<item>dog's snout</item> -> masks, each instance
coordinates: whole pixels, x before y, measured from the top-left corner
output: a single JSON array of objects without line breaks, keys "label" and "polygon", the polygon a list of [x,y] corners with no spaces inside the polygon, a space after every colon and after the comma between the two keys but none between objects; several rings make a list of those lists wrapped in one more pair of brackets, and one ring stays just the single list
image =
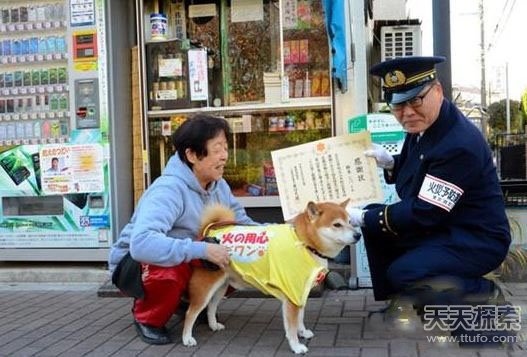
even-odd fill
[{"label": "dog's snout", "polygon": [[356,231],[353,235],[353,238],[357,241],[359,241],[361,239],[362,235],[361,233],[357,232]]}]

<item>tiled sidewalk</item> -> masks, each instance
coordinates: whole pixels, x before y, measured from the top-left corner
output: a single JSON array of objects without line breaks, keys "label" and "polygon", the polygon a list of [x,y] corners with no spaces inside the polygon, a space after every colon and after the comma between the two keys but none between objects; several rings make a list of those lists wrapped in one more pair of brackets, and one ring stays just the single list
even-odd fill
[{"label": "tiled sidewalk", "polygon": [[[279,302],[273,299],[249,298],[232,298],[223,301],[219,309],[219,320],[225,323],[227,329],[212,333],[204,323],[195,327],[194,336],[198,342],[198,347],[188,348],[181,344],[182,325],[179,317],[175,315],[168,325],[176,343],[163,346],[148,346],[136,337],[130,312],[131,300],[127,298],[97,298],[97,291],[92,289],[85,291],[0,291],[0,356],[211,356],[292,356],[284,336]],[[356,291],[326,292],[322,298],[310,298],[306,311],[306,326],[314,331],[315,337],[307,343],[310,356],[375,356],[398,357],[427,356],[490,356],[527,356],[527,342],[521,342],[514,345],[512,350],[496,349],[475,350],[471,349],[461,349],[456,345],[439,345],[428,342],[420,322],[403,330],[385,323],[379,313],[367,318],[368,312],[383,305],[374,301],[370,289]],[[509,299],[514,305],[523,305],[523,319],[527,310],[527,284],[507,284],[512,295]],[[525,326],[523,341],[527,341]]]}]

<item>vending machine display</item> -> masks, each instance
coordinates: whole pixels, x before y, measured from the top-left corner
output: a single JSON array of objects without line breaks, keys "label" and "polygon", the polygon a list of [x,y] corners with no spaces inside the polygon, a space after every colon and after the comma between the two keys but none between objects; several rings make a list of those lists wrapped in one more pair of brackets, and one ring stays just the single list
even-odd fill
[{"label": "vending machine display", "polygon": [[[111,213],[109,194],[109,127],[107,91],[108,86],[105,39],[107,26],[105,12],[106,1],[81,0],[69,1],[30,0],[0,3],[0,238],[0,249],[81,248],[106,248],[110,245]],[[56,250],[54,257],[60,261],[60,250]]]}]

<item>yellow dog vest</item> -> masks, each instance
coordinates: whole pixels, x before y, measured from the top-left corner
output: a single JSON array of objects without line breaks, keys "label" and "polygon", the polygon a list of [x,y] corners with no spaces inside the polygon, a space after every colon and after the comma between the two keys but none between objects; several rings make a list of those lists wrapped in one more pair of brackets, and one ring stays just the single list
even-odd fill
[{"label": "yellow dog vest", "polygon": [[298,306],[305,306],[310,291],[313,286],[324,278],[327,269],[314,259],[311,254],[297,236],[292,226],[287,224],[274,225],[250,226],[229,225],[210,229],[205,235],[209,237],[216,237],[230,252],[230,266],[248,283],[266,293],[278,298],[284,295],[294,304]]}]

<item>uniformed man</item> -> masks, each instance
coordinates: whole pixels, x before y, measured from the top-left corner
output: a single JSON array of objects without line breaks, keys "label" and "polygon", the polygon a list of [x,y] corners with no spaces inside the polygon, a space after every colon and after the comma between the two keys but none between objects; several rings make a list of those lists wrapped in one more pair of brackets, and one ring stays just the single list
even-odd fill
[{"label": "uniformed man", "polygon": [[348,211],[353,224],[362,226],[376,301],[402,296],[410,297],[414,303],[422,305],[458,304],[479,302],[488,303],[498,290],[494,283],[482,277],[501,265],[507,253],[511,239],[501,190],[489,147],[480,131],[451,102],[444,98],[442,87],[436,76],[435,64],[445,61],[445,57],[403,57],[380,63],[370,69],[371,74],[382,78],[385,98],[394,115],[407,133],[401,153],[392,157],[381,145],[376,145],[365,154],[374,157],[379,167],[384,168],[386,183],[394,184],[401,201],[393,204],[368,206],[365,210],[349,207]]}]

